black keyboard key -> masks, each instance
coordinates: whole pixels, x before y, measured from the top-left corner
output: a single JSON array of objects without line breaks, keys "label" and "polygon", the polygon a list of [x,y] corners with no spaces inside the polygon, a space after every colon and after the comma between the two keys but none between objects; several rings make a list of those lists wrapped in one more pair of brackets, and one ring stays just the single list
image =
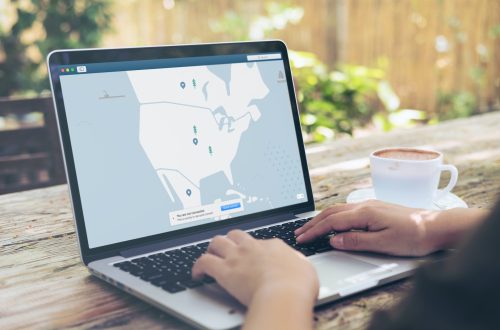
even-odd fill
[{"label": "black keyboard key", "polygon": [[323,252],[329,251],[333,249],[328,238],[324,238],[317,241],[313,242],[311,247],[315,250],[314,251],[318,253]]},{"label": "black keyboard key", "polygon": [[254,231],[249,231],[251,232],[248,232],[251,236],[257,239],[259,239],[259,234]]},{"label": "black keyboard key", "polygon": [[202,250],[206,250],[208,248],[209,242],[202,242],[204,243],[200,243],[196,245],[198,247],[202,249]]},{"label": "black keyboard key", "polygon": [[332,250],[332,248],[329,243],[329,237],[321,238],[315,241],[305,244],[297,244],[294,230],[304,225],[308,221],[313,218],[309,218],[307,219],[302,219],[286,223],[255,231],[256,232],[251,233],[255,238],[264,239],[275,237],[282,239],[286,244],[306,255],[311,255]]},{"label": "black keyboard key", "polygon": [[202,252],[206,249],[203,249],[195,245],[194,246],[190,246],[181,248],[181,252],[182,251],[189,254],[195,254],[204,253]]},{"label": "black keyboard key", "polygon": [[162,258],[164,256],[163,253],[158,253],[154,254],[147,257],[155,259],[158,258]]},{"label": "black keyboard key", "polygon": [[315,254],[315,252],[311,250],[306,248],[302,248],[298,247],[299,248],[295,249],[306,256],[310,256]]},{"label": "black keyboard key", "polygon": [[203,281],[201,281],[190,279],[186,279],[181,281],[180,280],[179,284],[185,287],[189,288],[193,288],[201,286],[204,284]]},{"label": "black keyboard key", "polygon": [[114,264],[115,267],[117,267],[122,270],[131,274],[135,276],[139,276],[141,275],[143,271],[142,268],[138,267],[138,266],[131,263],[127,261],[122,263]]},{"label": "black keyboard key", "polygon": [[152,282],[153,281],[164,277],[162,273],[145,273],[147,274],[143,274],[140,278],[148,282]]},{"label": "black keyboard key", "polygon": [[168,283],[164,285],[163,284],[162,289],[170,293],[175,293],[186,290],[186,288],[181,286],[176,283]]},{"label": "black keyboard key", "polygon": [[143,263],[149,263],[150,260],[146,257],[138,257],[140,258],[132,259],[131,262],[140,264]]},{"label": "black keyboard key", "polygon": [[192,277],[191,269],[187,269],[183,270],[179,270],[177,274],[177,278],[181,280],[191,279]]},{"label": "black keyboard key", "polygon": [[143,269],[142,269],[138,267],[133,267],[135,268],[130,268],[128,271],[130,274],[134,276],[139,277],[144,273]]},{"label": "black keyboard key", "polygon": [[123,261],[125,262],[116,263],[112,266],[120,268],[121,269],[125,269],[132,265],[133,264],[129,261]]},{"label": "black keyboard key", "polygon": [[172,282],[172,280],[164,277],[163,277],[156,279],[150,282],[152,284],[156,286],[161,287],[167,284]]}]

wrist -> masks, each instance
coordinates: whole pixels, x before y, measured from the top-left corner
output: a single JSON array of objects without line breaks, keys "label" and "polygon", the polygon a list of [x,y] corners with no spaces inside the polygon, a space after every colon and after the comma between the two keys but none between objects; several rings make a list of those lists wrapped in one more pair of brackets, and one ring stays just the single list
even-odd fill
[{"label": "wrist", "polygon": [[318,291],[318,285],[307,285],[303,283],[290,283],[279,281],[259,288],[255,293],[253,297],[252,302],[256,300],[276,301],[278,300],[287,303],[299,302],[304,307],[305,304],[309,305],[313,307],[317,299]]},{"label": "wrist", "polygon": [[426,211],[422,217],[423,221],[422,223],[424,228],[423,232],[424,234],[422,240],[422,255],[428,254],[444,249],[446,244],[445,244],[441,228],[443,224],[442,223],[443,221],[439,219],[440,213],[446,211]]},{"label": "wrist", "polygon": [[471,231],[480,223],[487,213],[485,210],[481,210],[458,208],[439,211],[431,211],[426,214],[424,224],[425,240],[424,238],[425,244],[430,253],[436,251],[455,247],[464,237],[467,233]]},{"label": "wrist", "polygon": [[303,282],[286,284],[280,281],[260,288],[256,291],[249,306],[245,323],[244,330],[249,329],[279,329],[296,330],[313,329],[313,310],[314,304],[317,298],[317,290],[313,290],[310,285],[305,287],[301,287]]}]

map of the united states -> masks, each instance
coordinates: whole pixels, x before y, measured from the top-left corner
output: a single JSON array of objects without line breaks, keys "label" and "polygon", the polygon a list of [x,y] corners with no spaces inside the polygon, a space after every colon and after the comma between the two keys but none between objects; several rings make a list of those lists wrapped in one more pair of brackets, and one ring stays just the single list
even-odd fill
[{"label": "map of the united states", "polygon": [[263,81],[257,65],[253,63],[231,64],[230,79],[225,81],[213,73],[205,66],[172,68],[138,71],[127,71],[128,75],[140,104],[140,118],[139,141],[169,196],[172,202],[179,200],[185,209],[201,205],[200,181],[204,178],[222,171],[231,185],[234,183],[231,168],[231,164],[238,150],[242,134],[255,122],[259,120],[261,113],[258,107],[252,101],[264,98],[270,91]]}]

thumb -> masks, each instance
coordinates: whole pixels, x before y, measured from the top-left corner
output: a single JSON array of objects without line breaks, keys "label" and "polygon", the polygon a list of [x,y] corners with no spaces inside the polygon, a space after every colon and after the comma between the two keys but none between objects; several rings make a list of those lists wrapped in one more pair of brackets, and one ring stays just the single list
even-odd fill
[{"label": "thumb", "polygon": [[330,240],[330,244],[335,248],[341,250],[360,251],[381,252],[382,244],[380,244],[380,234],[376,232],[366,232],[358,231],[356,232],[346,232],[337,234],[333,236]]}]

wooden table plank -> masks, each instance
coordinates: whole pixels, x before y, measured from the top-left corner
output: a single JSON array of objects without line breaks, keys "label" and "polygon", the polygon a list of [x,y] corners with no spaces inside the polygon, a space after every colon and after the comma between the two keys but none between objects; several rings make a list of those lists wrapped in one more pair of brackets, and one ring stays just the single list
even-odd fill
[{"label": "wooden table plank", "polygon": [[[81,263],[79,258],[67,188],[63,185],[47,188],[0,196],[0,329],[31,328],[58,328],[189,329],[184,323],[92,277]],[[447,162],[455,164],[459,168],[460,178],[454,192],[474,207],[487,207],[493,204],[500,186],[500,113],[493,113],[471,118],[452,121],[438,125],[358,139],[348,139],[308,147],[308,160],[311,171],[315,198],[319,208],[338,202],[343,202],[348,193],[354,189],[370,186],[368,155],[370,151],[387,146],[432,146],[445,153]],[[366,292],[320,308],[316,312],[316,328],[321,329],[361,329],[366,326],[373,311],[394,305],[411,286],[411,280],[405,280]]]}]

